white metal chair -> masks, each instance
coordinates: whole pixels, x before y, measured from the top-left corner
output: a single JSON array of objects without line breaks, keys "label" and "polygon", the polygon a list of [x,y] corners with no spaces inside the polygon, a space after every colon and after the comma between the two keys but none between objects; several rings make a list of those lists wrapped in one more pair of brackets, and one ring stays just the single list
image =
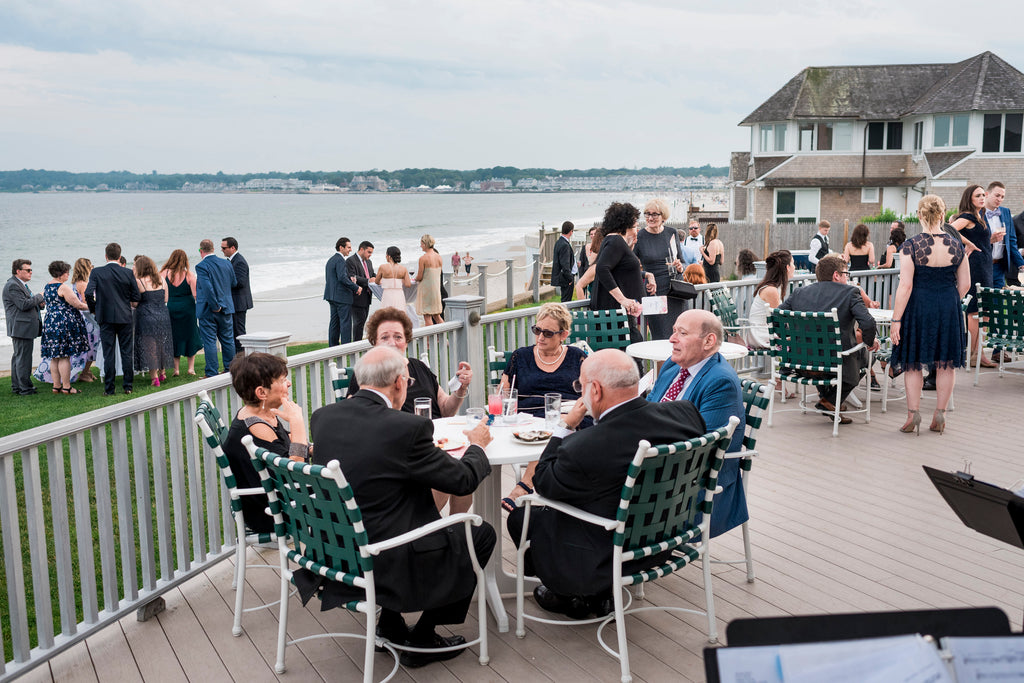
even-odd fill
[{"label": "white metal chair", "polygon": [[331,388],[336,402],[343,400],[346,397],[352,376],[352,369],[345,367],[339,368],[335,361],[329,362],[329,373],[331,384]]}]

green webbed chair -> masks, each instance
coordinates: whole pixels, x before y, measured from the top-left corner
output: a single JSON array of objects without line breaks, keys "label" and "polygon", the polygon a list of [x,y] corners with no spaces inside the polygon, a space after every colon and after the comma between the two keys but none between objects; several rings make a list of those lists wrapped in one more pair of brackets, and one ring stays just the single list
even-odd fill
[{"label": "green webbed chair", "polygon": [[617,309],[601,310],[579,309],[572,309],[572,324],[568,340],[570,344],[584,340],[592,350],[596,351],[607,348],[623,350],[631,343],[628,321],[628,316],[624,311]]},{"label": "green webbed chair", "polygon": [[1004,351],[1016,355],[1024,352],[1024,292],[1004,289],[986,288],[979,285],[977,289],[979,326],[985,332],[980,341],[975,367],[974,385],[978,384],[981,372],[982,349],[987,348],[992,349],[998,357],[998,370],[992,370],[1002,378],[1005,372],[1003,356]]},{"label": "green webbed chair", "polygon": [[346,398],[352,375],[352,368],[342,367],[340,369],[335,361],[329,362],[329,371],[331,387],[336,403]]}]

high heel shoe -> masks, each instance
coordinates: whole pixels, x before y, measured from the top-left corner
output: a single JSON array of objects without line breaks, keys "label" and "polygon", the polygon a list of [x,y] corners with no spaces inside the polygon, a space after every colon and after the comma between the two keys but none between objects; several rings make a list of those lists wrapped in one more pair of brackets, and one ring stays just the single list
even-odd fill
[{"label": "high heel shoe", "polygon": [[945,409],[937,409],[933,416],[933,420],[929,428],[930,431],[937,432],[941,435],[944,431],[945,425]]},{"label": "high heel shoe", "polygon": [[900,429],[901,432],[906,433],[917,432],[918,437],[920,433],[920,428],[921,418],[918,410],[908,411],[908,417],[907,421]]},{"label": "high heel shoe", "polygon": [[152,386],[155,387],[159,388],[160,386],[160,379],[158,378],[153,378],[152,381]]}]

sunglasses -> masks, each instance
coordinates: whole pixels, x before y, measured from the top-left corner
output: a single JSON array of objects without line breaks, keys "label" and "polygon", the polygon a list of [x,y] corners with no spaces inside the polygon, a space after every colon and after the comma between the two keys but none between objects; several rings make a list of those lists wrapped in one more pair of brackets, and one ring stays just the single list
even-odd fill
[{"label": "sunglasses", "polygon": [[534,335],[542,336],[549,339],[561,333],[558,331],[554,331],[541,328],[537,325],[533,325],[530,329]]}]

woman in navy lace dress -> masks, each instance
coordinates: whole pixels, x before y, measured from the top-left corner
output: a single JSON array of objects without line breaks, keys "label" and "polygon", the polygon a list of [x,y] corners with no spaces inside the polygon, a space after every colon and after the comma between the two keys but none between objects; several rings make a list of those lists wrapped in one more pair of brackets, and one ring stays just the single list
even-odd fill
[{"label": "woman in navy lace dress", "polygon": [[918,215],[923,231],[902,244],[900,280],[895,299],[891,332],[893,344],[892,364],[897,371],[904,371],[908,412],[907,422],[899,429],[904,432],[920,431],[919,407],[923,382],[923,369],[930,364],[936,367],[937,406],[930,429],[942,433],[945,425],[945,411],[955,383],[955,369],[965,364],[963,317],[961,311],[961,300],[970,286],[971,275],[963,244],[941,229],[946,206],[938,196],[928,194],[918,203]]}]

